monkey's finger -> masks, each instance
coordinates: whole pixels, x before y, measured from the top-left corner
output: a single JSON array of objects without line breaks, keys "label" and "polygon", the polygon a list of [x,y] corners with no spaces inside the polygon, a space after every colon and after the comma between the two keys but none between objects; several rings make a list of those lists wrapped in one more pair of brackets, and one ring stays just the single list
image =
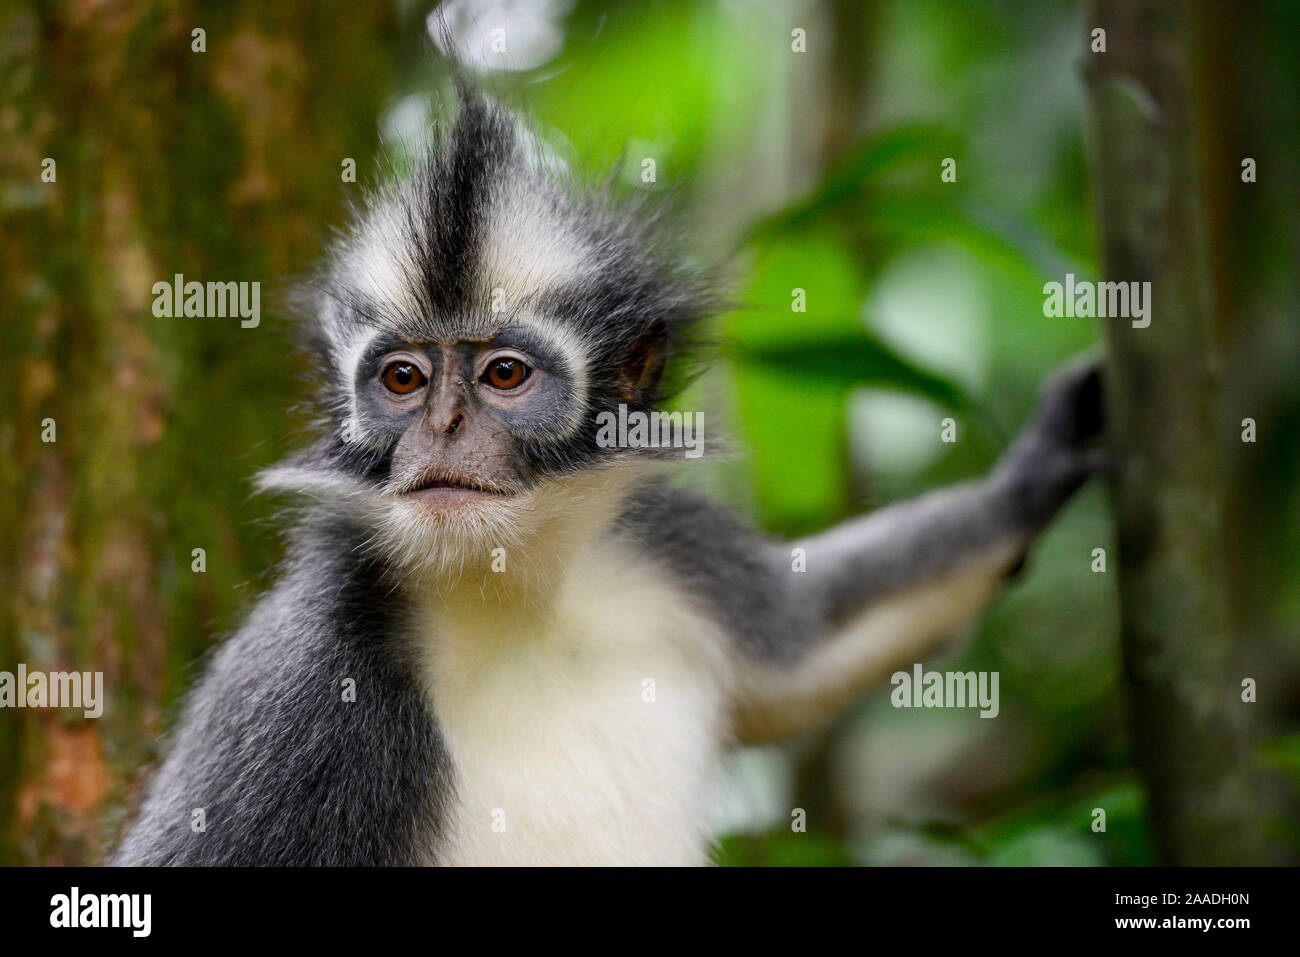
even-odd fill
[{"label": "monkey's finger", "polygon": [[1094,353],[1087,353],[1067,362],[1049,378],[1043,389],[1040,401],[1039,426],[1056,441],[1071,445],[1079,445],[1096,438],[1102,431],[1105,420],[1102,365],[1100,357]]}]

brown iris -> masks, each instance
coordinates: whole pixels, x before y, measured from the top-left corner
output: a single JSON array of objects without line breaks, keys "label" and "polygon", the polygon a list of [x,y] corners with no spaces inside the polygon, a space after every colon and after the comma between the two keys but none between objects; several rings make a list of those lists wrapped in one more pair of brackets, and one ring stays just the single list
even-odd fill
[{"label": "brown iris", "polygon": [[489,364],[482,377],[483,381],[497,389],[508,390],[517,388],[528,378],[530,371],[527,365],[517,358],[503,357],[494,360]]},{"label": "brown iris", "polygon": [[422,387],[425,383],[425,377],[418,367],[409,361],[396,361],[389,364],[382,373],[382,380],[385,386],[392,392],[399,395],[407,395]]}]

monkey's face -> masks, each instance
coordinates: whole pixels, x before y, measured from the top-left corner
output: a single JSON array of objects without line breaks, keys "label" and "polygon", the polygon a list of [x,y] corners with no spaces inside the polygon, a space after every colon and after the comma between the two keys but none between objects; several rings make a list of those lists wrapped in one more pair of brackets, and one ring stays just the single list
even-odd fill
[{"label": "monkey's face", "polygon": [[368,196],[349,230],[339,237],[303,301],[321,370],[330,435],[296,462],[265,475],[263,485],[295,488],[351,508],[375,528],[375,541],[410,561],[467,562],[526,539],[536,548],[559,528],[602,515],[598,502],[615,498],[657,451],[615,446],[600,440],[601,417],[654,409],[665,365],[709,306],[693,273],[680,267],[647,214],[615,204],[611,196],[584,192],[533,162],[513,117],[472,98],[462,101],[458,123],[406,181],[389,185]]},{"label": "monkey's face", "polygon": [[354,386],[357,399],[356,425],[373,443],[392,448],[386,489],[435,514],[445,514],[526,493],[535,482],[537,470],[527,454],[527,445],[554,439],[581,427],[582,403],[572,367],[561,354],[521,326],[479,339],[412,342],[384,333],[371,343],[360,361]]},{"label": "monkey's face", "polygon": [[508,318],[489,331],[469,331],[419,339],[379,330],[359,352],[346,428],[351,442],[382,452],[371,503],[380,516],[378,538],[401,557],[416,564],[463,564],[471,558],[557,534],[556,524],[573,524],[575,512],[599,513],[598,497],[613,495],[639,472],[639,450],[601,447],[592,408],[603,408],[618,400],[640,404],[660,365],[648,343],[636,342],[619,355],[612,378],[593,367],[596,356],[581,351],[556,321],[541,321],[535,314]]}]

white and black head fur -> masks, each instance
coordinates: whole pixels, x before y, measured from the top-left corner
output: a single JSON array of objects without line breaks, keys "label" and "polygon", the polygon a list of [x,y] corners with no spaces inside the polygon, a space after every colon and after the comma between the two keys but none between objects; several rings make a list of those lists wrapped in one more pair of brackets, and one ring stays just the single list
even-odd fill
[{"label": "white and black head fur", "polygon": [[[590,520],[601,521],[600,500],[613,502],[656,450],[603,448],[596,443],[598,414],[620,406],[647,412],[663,397],[666,367],[688,359],[698,325],[716,302],[702,273],[682,267],[679,250],[645,202],[615,198],[613,187],[583,187],[542,164],[535,137],[516,116],[462,87],[455,124],[438,136],[412,176],[371,193],[302,295],[310,331],[308,340],[319,362],[329,434],[306,452],[262,477],[263,486],[293,489],[355,511],[373,528],[373,541],[402,566],[445,572],[488,556],[494,547],[538,546],[574,519],[570,506],[578,495]],[[512,390],[494,389],[482,364],[499,362],[522,361],[528,380]],[[410,394],[397,395],[386,383],[417,386]],[[407,364],[384,380],[394,361]]]}]

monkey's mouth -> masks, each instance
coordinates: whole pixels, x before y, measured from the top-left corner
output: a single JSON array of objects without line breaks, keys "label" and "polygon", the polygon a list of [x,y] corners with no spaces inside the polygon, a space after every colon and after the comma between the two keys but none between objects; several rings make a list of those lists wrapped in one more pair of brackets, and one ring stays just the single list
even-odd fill
[{"label": "monkey's mouth", "polygon": [[423,474],[403,488],[399,494],[414,499],[422,504],[439,508],[454,508],[489,499],[510,497],[514,491],[503,486],[464,475],[440,470]]}]

